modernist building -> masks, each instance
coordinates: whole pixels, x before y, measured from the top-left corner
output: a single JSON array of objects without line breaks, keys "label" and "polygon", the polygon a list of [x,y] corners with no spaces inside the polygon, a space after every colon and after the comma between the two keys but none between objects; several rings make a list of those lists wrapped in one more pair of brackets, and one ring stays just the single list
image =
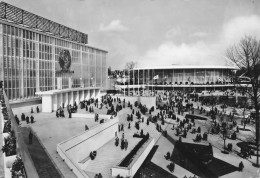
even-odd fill
[{"label": "modernist building", "polygon": [[120,86],[127,91],[132,89],[137,90],[143,89],[150,90],[156,89],[159,90],[166,89],[164,90],[171,89],[187,89],[193,91],[193,90],[218,89],[226,89],[234,87],[233,80],[233,76],[235,68],[228,66],[189,66],[174,65],[170,66],[154,67],[134,68],[130,73],[130,80],[129,85]]},{"label": "modernist building", "polygon": [[88,35],[60,24],[13,6],[4,2],[0,2],[0,80],[4,80],[4,87],[11,102],[19,101],[37,98],[46,91],[66,90],[67,92],[70,89],[76,92],[79,87],[84,99],[88,92],[95,93],[106,87],[107,72],[106,61],[107,51],[102,50],[88,45]]}]

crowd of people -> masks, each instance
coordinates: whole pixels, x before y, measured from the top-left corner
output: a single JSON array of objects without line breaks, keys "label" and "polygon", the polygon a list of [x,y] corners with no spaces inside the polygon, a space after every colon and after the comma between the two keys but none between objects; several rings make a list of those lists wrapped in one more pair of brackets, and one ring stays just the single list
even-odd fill
[{"label": "crowd of people", "polygon": [[[165,123],[165,119],[172,119],[176,121],[171,129],[176,131],[175,135],[187,139],[188,133],[195,134],[194,142],[199,142],[203,140],[208,141],[208,134],[218,134],[222,128],[237,129],[230,135],[230,139],[236,140],[239,129],[236,120],[231,118],[235,116],[230,113],[230,116],[226,115],[216,107],[212,107],[211,111],[206,111],[204,107],[198,107],[199,114],[209,117],[213,120],[211,128],[209,132],[203,132],[200,126],[196,126],[194,118],[185,118],[181,120],[177,115],[183,115],[185,111],[194,114],[195,109],[192,101],[196,102],[198,101],[184,92],[180,91],[174,91],[159,92],[155,91],[155,96],[157,96],[156,109],[159,113],[154,114],[155,108],[153,107],[149,109],[141,103],[136,101],[133,105],[131,103],[117,97],[113,97],[109,95],[102,96],[100,101],[97,99],[91,98],[87,100],[80,101],[79,105],[80,109],[84,109],[90,113],[94,113],[94,122],[100,122],[99,114],[95,113],[95,109],[101,109],[106,108],[108,114],[113,116],[126,107],[130,108],[130,112],[125,119],[128,121],[128,129],[131,129],[131,123],[135,120],[133,128],[136,129],[136,133],[132,136],[141,138],[149,135],[148,131],[146,135],[139,124],[144,122],[144,117],[141,115],[150,115],[146,122],[148,126],[150,121],[156,123],[156,129],[167,137],[167,130],[163,130],[162,127]],[[122,132],[122,138],[115,137],[115,147],[120,146],[121,150],[127,150],[129,145],[128,141],[124,135],[124,124],[120,123],[118,126],[118,133]],[[67,105],[67,110],[70,118],[71,118],[71,114],[77,112],[78,106],[76,102],[72,105]],[[243,147],[241,150],[241,155],[246,158],[251,157],[252,151],[247,147]],[[21,120],[26,122],[27,124],[34,123],[34,116],[26,116],[22,112]],[[64,108],[60,106],[56,112],[56,117],[65,117]],[[233,121],[220,121],[215,118],[220,118],[223,115]],[[94,151],[90,153],[90,159],[95,159],[98,152]],[[175,166],[174,162],[171,162],[168,168],[173,171]],[[210,101],[203,101],[200,105],[211,105]],[[239,165],[239,170],[242,171],[244,167],[242,161]],[[20,121],[16,114],[15,119],[18,124],[20,124]],[[95,174],[95,178],[100,178],[101,174]],[[32,140],[32,134],[30,131],[29,140]],[[39,110],[37,105],[36,111],[38,114]],[[85,130],[89,129],[85,123]],[[30,113],[34,113],[32,108]],[[167,159],[169,159],[169,155],[166,155]],[[246,120],[242,122],[249,122]],[[186,175],[184,178],[188,178]]]}]

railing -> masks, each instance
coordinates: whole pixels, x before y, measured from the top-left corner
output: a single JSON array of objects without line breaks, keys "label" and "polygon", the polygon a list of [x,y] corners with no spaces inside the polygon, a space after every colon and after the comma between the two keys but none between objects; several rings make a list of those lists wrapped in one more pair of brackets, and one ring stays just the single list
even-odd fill
[{"label": "railing", "polygon": [[11,122],[11,131],[12,129],[15,133],[17,146],[17,155],[19,155],[22,159],[24,166],[26,174],[26,177],[31,178],[39,178],[39,176],[33,162],[27,147],[23,139],[23,136],[21,132],[21,127],[19,127],[15,119],[7,97],[5,91],[2,89],[0,89],[1,90],[3,90],[3,94],[7,110],[9,118],[10,118]]}]

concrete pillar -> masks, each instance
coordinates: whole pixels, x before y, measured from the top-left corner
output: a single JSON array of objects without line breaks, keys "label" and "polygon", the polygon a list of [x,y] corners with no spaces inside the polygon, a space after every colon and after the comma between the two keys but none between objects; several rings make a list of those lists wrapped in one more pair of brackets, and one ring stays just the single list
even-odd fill
[{"label": "concrete pillar", "polygon": [[53,95],[52,96],[52,104],[53,108],[52,106],[52,111],[56,111],[58,107],[57,102],[57,95],[55,94]]},{"label": "concrete pillar", "polygon": [[89,99],[90,97],[90,90],[86,90],[85,99]]},{"label": "concrete pillar", "polygon": [[80,100],[79,92],[80,91],[76,91],[75,94],[76,95],[75,100],[78,105]]},{"label": "concrete pillar", "polygon": [[68,104],[73,104],[73,93],[72,92],[68,92]]},{"label": "concrete pillar", "polygon": [[40,91],[40,84],[39,69],[39,34],[36,35],[35,51],[35,60],[34,58],[35,62],[36,66],[35,65],[36,69],[36,92]]},{"label": "concrete pillar", "polygon": [[52,95],[46,95],[42,96],[42,112],[46,112],[51,113],[53,110],[53,100]]},{"label": "concrete pillar", "polygon": [[62,93],[59,93],[57,96],[57,104],[59,109],[60,105],[62,108],[62,104],[63,100],[62,98],[63,98]]},{"label": "concrete pillar", "polygon": [[[20,72],[21,70],[20,77],[21,75],[20,79],[21,77],[20,82],[20,88],[21,86],[20,90],[21,88],[20,93],[22,98],[24,98],[24,70],[23,55],[23,47],[24,43],[23,45],[23,40],[21,40],[21,46],[19,50],[20,50],[20,60],[21,64],[20,65],[21,69]],[[21,30],[21,36],[23,36],[23,30]]]},{"label": "concrete pillar", "polygon": [[95,98],[95,89],[92,89],[92,96],[90,97]]},{"label": "concrete pillar", "polygon": [[74,91],[72,91],[71,94],[71,99],[70,104],[73,105],[75,100]]},{"label": "concrete pillar", "polygon": [[80,91],[79,90],[80,97],[80,101],[83,101],[84,99],[84,90]]},{"label": "concrete pillar", "polygon": [[96,94],[96,98],[100,98],[101,96],[101,94],[100,89],[96,89],[95,94]]},{"label": "concrete pillar", "polygon": [[68,92],[66,92],[65,95],[65,101],[64,102],[65,106],[67,106],[69,102]]},{"label": "concrete pillar", "polygon": [[55,70],[56,72],[55,67],[55,39],[52,39],[51,45],[52,49],[52,62],[51,60],[52,64],[52,82],[53,88],[51,89],[55,90],[56,86],[54,85],[56,85],[55,81],[56,75]]}]

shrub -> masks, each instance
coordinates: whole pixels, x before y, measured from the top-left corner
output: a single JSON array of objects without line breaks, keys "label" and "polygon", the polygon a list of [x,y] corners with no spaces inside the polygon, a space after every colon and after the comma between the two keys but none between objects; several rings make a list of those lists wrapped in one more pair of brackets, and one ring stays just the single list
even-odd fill
[{"label": "shrub", "polygon": [[11,156],[16,154],[16,139],[14,135],[15,134],[12,134],[5,139],[5,143],[2,148],[3,153],[6,153],[6,156]]},{"label": "shrub", "polygon": [[17,156],[16,159],[12,165],[11,171],[12,175],[12,177],[16,177],[23,178],[25,177],[24,172],[24,165],[21,158]]},{"label": "shrub", "polygon": [[12,121],[8,120],[4,123],[4,126],[3,133],[6,133],[11,132],[11,122]]}]

